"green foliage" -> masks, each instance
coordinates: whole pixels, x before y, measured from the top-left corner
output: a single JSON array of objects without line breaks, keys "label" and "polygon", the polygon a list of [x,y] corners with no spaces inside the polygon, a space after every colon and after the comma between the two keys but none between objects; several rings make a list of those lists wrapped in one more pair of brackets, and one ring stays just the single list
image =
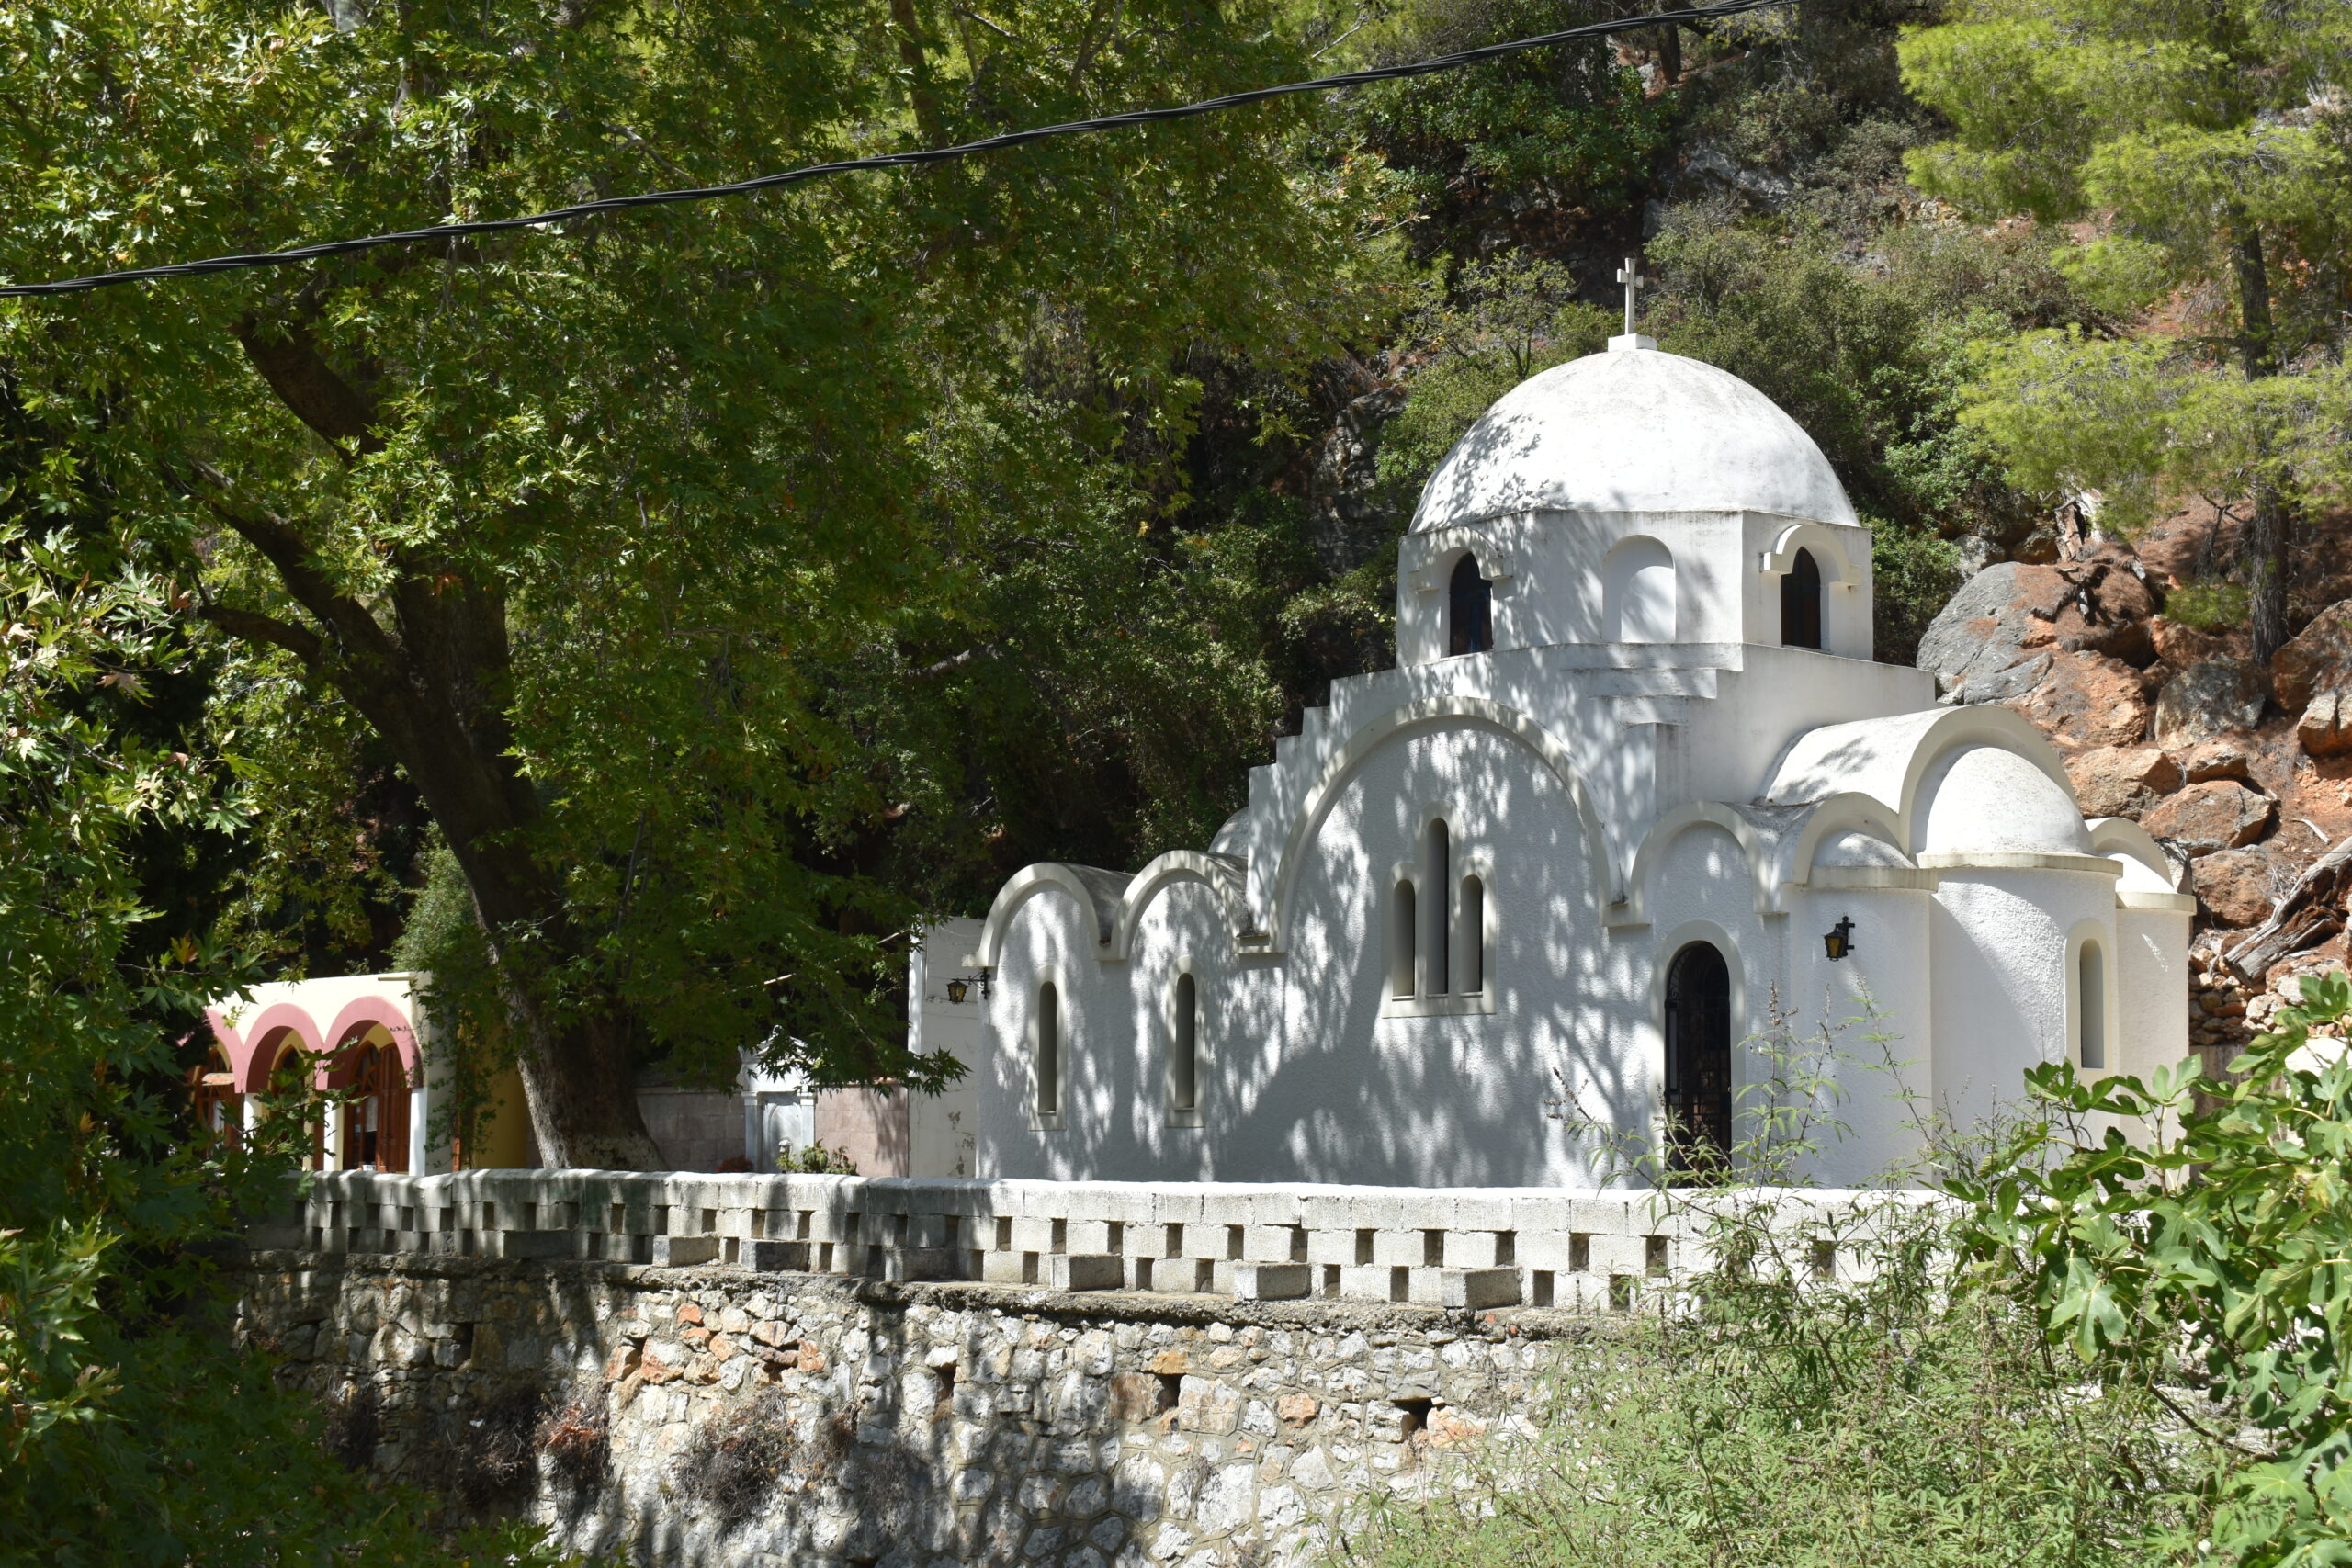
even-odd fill
[{"label": "green foliage", "polygon": [[2113,526],[2128,533],[2185,492],[2223,502],[2238,501],[2258,483],[2271,484],[2314,506],[2342,498],[2352,485],[2352,462],[2339,434],[2352,410],[2352,373],[2341,364],[2319,363],[2298,374],[2253,379],[2217,372],[2211,358],[2167,336],[2101,337],[2069,327],[1983,339],[1970,352],[1962,423],[1999,451],[2014,483],[2042,493],[2097,487],[2106,495]]},{"label": "green foliage", "polygon": [[[2116,1375],[2093,1382],[2047,1355],[2031,1303],[1999,1281],[1967,1275],[1953,1243],[1962,1216],[1912,1190],[1846,1194],[1794,1223],[1785,1195],[1816,1157],[1848,1134],[1837,1117],[1835,1085],[1857,1068],[1893,1070],[1892,1041],[1867,1003],[1856,1018],[1807,1030],[1776,999],[1766,1032],[1743,1044],[1763,1068],[1740,1094],[1736,1144],[1721,1160],[1694,1160],[1647,1197],[1658,1231],[1682,1233],[1699,1265],[1670,1287],[1645,1278],[1611,1282],[1635,1307],[1565,1359],[1522,1427],[1492,1434],[1468,1457],[1468,1484],[1431,1487],[1434,1500],[1390,1505],[1347,1556],[1387,1568],[1545,1564],[1588,1568],[1679,1568],[1691,1562],[1789,1568],[1868,1563],[1932,1568],[2144,1564],[2147,1540],[2184,1526],[2182,1438],[2147,1379]],[[1657,1175],[1662,1151],[1635,1142],[1614,1150],[1627,1170]]]},{"label": "green foliage", "polygon": [[[1610,41],[1597,41],[1511,56],[1463,72],[1382,85],[1359,91],[1339,107],[1357,139],[1387,164],[1416,210],[1419,248],[1476,255],[1504,238],[1545,248],[1567,219],[1631,206],[1671,120],[1672,101],[1645,97],[1634,73],[1618,63]],[[1356,43],[1361,56],[1376,63],[1423,58],[1567,28],[1613,13],[1590,0],[1408,0],[1374,18]]]},{"label": "green foliage", "polygon": [[1956,135],[1911,155],[1911,174],[1920,187],[1985,219],[2024,212],[2049,222],[2102,214],[2112,224],[2071,248],[2068,261],[2127,304],[2146,304],[2182,281],[2228,272],[2241,225],[2312,239],[2314,260],[2342,238],[2343,212],[2327,210],[2328,140],[2312,110],[2352,55],[2352,23],[2328,0],[2230,0],[2208,6],[2153,6],[2124,0],[1971,0],[1950,8],[1942,24],[1912,31],[1902,44],[1903,79],[1920,101],[1947,117]]},{"label": "green foliage", "polygon": [[[173,586],[81,547],[73,518],[40,533],[26,526],[37,476],[11,489],[0,544],[0,622],[7,627],[0,700],[0,962],[9,979],[0,1000],[0,1560],[80,1568],[317,1562],[542,1562],[531,1529],[447,1551],[421,1528],[423,1500],[349,1475],[322,1451],[309,1401],[277,1386],[263,1357],[229,1345],[224,1316],[232,1289],[213,1261],[245,1217],[280,1201],[304,1134],[299,1117],[274,1118],[233,1144],[198,1134],[187,1118],[175,1040],[194,1023],[201,1001],[236,988],[246,972],[237,958],[183,931],[158,944],[150,929],[164,918],[142,898],[141,853],[150,838],[236,831],[243,818],[216,766],[146,739],[141,707],[195,657],[172,627]],[[38,454],[9,450],[22,475],[38,475]]]},{"label": "green foliage", "polygon": [[[1966,389],[1970,423],[1991,438],[2015,483],[2035,491],[2098,488],[2118,503],[2114,522],[2126,529],[2186,491],[2233,502],[2251,492],[2307,509],[2341,496],[2346,476],[2337,437],[2347,400],[2339,351],[2352,235],[2340,84],[2352,55],[2352,13],[2325,0],[2155,6],[2125,0],[1971,0],[1903,42],[1904,79],[1923,102],[1949,118],[1953,137],[1911,153],[1909,168],[1919,187],[1983,220],[2018,214],[2072,226],[2055,258],[2086,299],[2116,318],[2144,316],[2136,336],[2112,342],[2073,330],[1987,336]],[[2286,569],[2283,532],[2268,547],[2273,576]]]},{"label": "green foliage", "polygon": [[[1186,456],[1215,365],[1241,361],[1288,381],[1386,311],[1384,249],[1347,243],[1376,197],[1371,166],[1313,164],[1310,112],[1293,105],[741,202],[660,211],[486,243],[0,311],[0,357],[76,452],[62,490],[111,496],[130,549],[195,586],[211,621],[243,639],[225,654],[215,717],[271,808],[254,908],[282,911],[291,876],[334,880],[335,790],[354,738],[398,739],[343,630],[304,653],[334,593],[397,638],[416,596],[481,594],[503,635],[431,655],[480,659],[458,683],[495,716],[480,744],[514,779],[514,844],[554,892],[491,949],[560,1017],[622,1016],[635,1047],[701,1074],[763,1038],[829,1077],[934,1080],[944,1062],[907,1062],[895,1008],[905,939],[920,916],[967,903],[966,869],[1101,827],[1117,861],[1222,817],[1276,709],[1232,574],[1162,530],[1187,491]],[[229,0],[77,0],[61,11],[0,10],[1,270],[17,277],[547,207],[595,191],[662,186],[1219,92],[1305,73],[1299,40],[1280,8],[1019,4],[967,11],[842,0],[798,7],[465,6],[327,11]],[[1020,739],[1044,735],[1071,761],[1134,781],[1107,824],[1057,817],[1078,781],[1022,761]],[[290,356],[319,367],[363,411],[349,429],[261,372]],[[960,745],[1010,708],[1017,721],[1001,750]],[[449,751],[401,742],[414,788]]]},{"label": "green foliage", "polygon": [[2244,585],[2220,579],[2203,578],[2191,581],[2167,592],[2164,604],[2167,617],[2203,632],[2215,633],[2245,625],[2249,596]]},{"label": "green foliage", "polygon": [[1426,306],[1408,327],[1416,365],[1404,409],[1384,428],[1378,461],[1383,487],[1393,508],[1408,515],[1430,472],[1476,419],[1504,392],[1540,371],[1601,349],[1616,326],[1608,311],[1577,299],[1573,276],[1557,264],[1509,254],[1464,267],[1450,298]]},{"label": "green foliage", "polygon": [[2120,1074],[2085,1078],[2064,1062],[2033,1069],[2028,1083],[2040,1114],[2020,1124],[1977,1169],[1950,1185],[1974,1211],[1964,1242],[1986,1277],[2022,1277],[2049,1339],[2098,1376],[2181,1382],[2183,1362],[2199,1389],[2173,1402],[2177,1421],[2197,1438],[2204,1461],[2192,1493],[2216,1560],[2258,1568],[2341,1562],[2352,1546],[2352,1379],[2343,1351],[2352,1337],[2352,1067],[2340,1033],[2352,1007],[2352,985],[2341,972],[2303,977],[2301,998],[2216,1081],[2191,1061],[2143,1079]]},{"label": "green foliage", "polygon": [[778,1155],[776,1168],[779,1172],[826,1175],[858,1175],[856,1164],[844,1148],[829,1147],[820,1141],[813,1141],[806,1146],[786,1145]]},{"label": "green foliage", "polygon": [[425,852],[425,883],[414,898],[391,956],[394,970],[429,975],[423,996],[435,1021],[430,1045],[435,1092],[431,1139],[454,1139],[459,1147],[476,1147],[481,1115],[492,1109],[497,1081],[516,1058],[494,962],[457,863],[446,845],[435,841]]},{"label": "green foliage", "polygon": [[[1933,1227],[1897,1225],[1887,1247],[1871,1247],[1860,1262],[1883,1269],[1883,1286],[1832,1285],[1792,1275],[1770,1287],[1787,1309],[1769,1318],[1753,1316],[1760,1286],[1716,1274],[1695,1283],[1671,1312],[1638,1316],[1573,1358],[1532,1404],[1523,1450],[1482,1456],[1460,1496],[1387,1506],[1350,1553],[1350,1562],[1431,1568],[1684,1568],[1692,1563],[1758,1568],[2141,1568],[2151,1560],[2135,1534],[2172,1523],[2173,1513],[2138,1489],[2134,1474],[2166,1473],[2161,1408],[2141,1389],[2080,1387],[2038,1355],[2030,1321],[1984,1295],[1937,1304],[1945,1279],[1925,1263]],[[1898,1247],[1922,1258],[1917,1269],[1893,1267]]]}]

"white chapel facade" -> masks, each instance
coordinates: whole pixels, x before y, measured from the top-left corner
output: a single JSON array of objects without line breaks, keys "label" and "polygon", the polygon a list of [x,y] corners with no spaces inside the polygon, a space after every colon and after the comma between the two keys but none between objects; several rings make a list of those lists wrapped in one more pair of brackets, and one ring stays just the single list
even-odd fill
[{"label": "white chapel facade", "polygon": [[2144,1070],[2186,1055],[2186,951],[2193,903],[2156,843],[2129,820],[2085,821],[2058,756],[2035,728],[2007,708],[1938,706],[1930,675],[1871,661],[1871,540],[1816,444],[1755,388],[1629,333],[1600,353],[1539,374],[1495,403],[1438,467],[1400,548],[1396,669],[1344,681],[1250,780],[1249,802],[1204,849],[1165,853],[1133,874],[1057,863],[1028,866],[1002,887],[966,962],[987,973],[973,1071],[978,1176],[1468,1186],[1586,1185],[1600,1175],[1597,1142],[1547,1111],[1555,1105],[1662,1148],[1685,1139],[1733,1140],[1770,1067],[1753,1043],[1776,999],[1803,1031],[1855,1015],[1866,992],[1890,1042],[1842,1041],[1843,1104],[1824,1108],[1849,1128],[1809,1174],[1837,1185],[1864,1182],[1912,1150],[1923,1109],[1969,1126],[2017,1094],[2028,1066],[2068,1056],[2089,1070]]}]

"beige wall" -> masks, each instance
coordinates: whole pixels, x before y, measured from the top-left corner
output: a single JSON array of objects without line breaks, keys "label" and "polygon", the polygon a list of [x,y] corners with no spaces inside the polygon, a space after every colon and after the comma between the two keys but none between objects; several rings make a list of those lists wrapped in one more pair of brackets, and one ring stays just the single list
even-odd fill
[{"label": "beige wall", "polygon": [[820,1144],[844,1151],[854,1163],[859,1175],[868,1177],[899,1177],[910,1174],[911,1145],[909,1097],[904,1089],[845,1089],[819,1091],[815,1111],[815,1137]]}]

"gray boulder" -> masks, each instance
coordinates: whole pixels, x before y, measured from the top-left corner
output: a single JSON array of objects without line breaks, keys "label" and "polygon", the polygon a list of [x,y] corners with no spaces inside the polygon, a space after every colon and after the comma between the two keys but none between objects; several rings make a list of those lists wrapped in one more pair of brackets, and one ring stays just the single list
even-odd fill
[{"label": "gray boulder", "polygon": [[2216,656],[2195,662],[2166,683],[2158,696],[2154,720],[2154,739],[2166,748],[2187,747],[2231,731],[2252,728],[2260,722],[2267,696],[2261,671],[2249,661],[2226,656]]}]

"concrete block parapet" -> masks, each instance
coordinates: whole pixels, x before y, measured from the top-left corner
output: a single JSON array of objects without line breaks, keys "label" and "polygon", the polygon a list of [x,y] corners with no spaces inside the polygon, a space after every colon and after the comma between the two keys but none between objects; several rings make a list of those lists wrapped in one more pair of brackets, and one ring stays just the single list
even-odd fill
[{"label": "concrete block parapet", "polygon": [[[1393,1188],[1307,1184],[1080,1182],[515,1170],[423,1177],[365,1172],[311,1174],[297,1195],[254,1221],[248,1241],[262,1249],[449,1258],[570,1259],[668,1268],[711,1267],[899,1282],[963,1280],[1034,1289],[1280,1300],[1306,1297],[1482,1311],[1517,1305],[1601,1312],[1627,1309],[1715,1260],[1705,1200],[1644,1190]],[[1850,1242],[1881,1228],[1887,1214],[1936,1201],[1919,1192],[1748,1189],[1728,1201],[1733,1209],[1764,1213],[1792,1265],[1816,1278],[1846,1278],[1860,1250]]]}]

